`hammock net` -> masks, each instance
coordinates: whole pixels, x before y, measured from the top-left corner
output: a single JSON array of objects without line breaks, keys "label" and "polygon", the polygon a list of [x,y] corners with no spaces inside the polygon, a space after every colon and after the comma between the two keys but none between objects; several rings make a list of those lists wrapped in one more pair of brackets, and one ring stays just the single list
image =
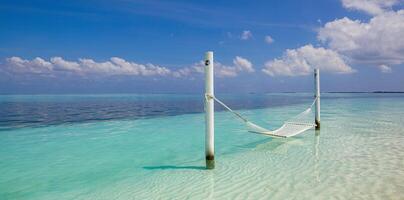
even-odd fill
[{"label": "hammock net", "polygon": [[313,107],[316,101],[315,98],[313,102],[306,110],[284,122],[284,124],[279,128],[275,130],[270,130],[262,127],[250,121],[249,120],[233,110],[221,101],[215,97],[206,95],[207,98],[212,98],[226,109],[244,122],[248,128],[250,132],[267,135],[272,137],[276,137],[285,138],[297,135],[316,126],[314,122],[314,116]]}]

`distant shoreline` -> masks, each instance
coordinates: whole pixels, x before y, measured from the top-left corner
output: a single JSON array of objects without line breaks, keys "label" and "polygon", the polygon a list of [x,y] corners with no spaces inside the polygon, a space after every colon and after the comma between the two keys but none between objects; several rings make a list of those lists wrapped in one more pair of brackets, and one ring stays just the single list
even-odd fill
[{"label": "distant shoreline", "polygon": [[404,93],[404,91],[373,91],[371,92],[323,92],[326,93]]}]

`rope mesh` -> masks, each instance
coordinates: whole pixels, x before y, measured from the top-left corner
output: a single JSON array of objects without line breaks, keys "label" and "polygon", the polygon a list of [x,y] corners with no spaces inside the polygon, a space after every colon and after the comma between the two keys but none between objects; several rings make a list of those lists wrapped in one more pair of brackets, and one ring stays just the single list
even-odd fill
[{"label": "rope mesh", "polygon": [[240,114],[233,110],[221,101],[215,97],[210,95],[206,94],[206,98],[212,98],[226,109],[244,122],[248,128],[250,132],[268,135],[274,137],[280,137],[284,138],[293,136],[301,133],[314,127],[315,127],[314,120],[314,113],[312,112],[312,108],[315,103],[317,98],[315,98],[313,102],[309,108],[295,116],[286,121],[281,127],[275,130],[270,130],[262,127],[250,121],[244,117]]}]

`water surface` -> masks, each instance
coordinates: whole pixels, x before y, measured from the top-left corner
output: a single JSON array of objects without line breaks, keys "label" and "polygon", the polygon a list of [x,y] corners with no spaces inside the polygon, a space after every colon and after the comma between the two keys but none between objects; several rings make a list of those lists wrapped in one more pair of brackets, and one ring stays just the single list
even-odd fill
[{"label": "water surface", "polygon": [[[204,119],[201,95],[68,95],[0,96],[0,199],[221,199],[327,199],[332,198],[355,199],[404,199],[404,94],[322,94],[322,131],[310,130],[296,137],[285,139],[273,139],[247,132],[243,124],[227,112],[216,112],[216,170],[204,170]],[[261,125],[270,128],[277,128],[284,121],[305,109],[312,102],[312,94],[291,94],[217,95],[244,115]]]}]

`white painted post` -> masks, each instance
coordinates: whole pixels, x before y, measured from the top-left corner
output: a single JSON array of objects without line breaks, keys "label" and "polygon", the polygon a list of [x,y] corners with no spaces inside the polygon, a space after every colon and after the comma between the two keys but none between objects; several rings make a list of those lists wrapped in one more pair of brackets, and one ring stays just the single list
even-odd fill
[{"label": "white painted post", "polygon": [[206,122],[205,129],[205,145],[206,167],[208,169],[214,169],[215,164],[214,161],[214,98],[210,98],[214,96],[214,85],[213,54],[212,50],[205,53],[205,124]]},{"label": "white painted post", "polygon": [[319,130],[320,128],[320,74],[319,69],[314,69],[315,87],[315,95],[316,99],[315,108],[315,119],[316,129]]}]

